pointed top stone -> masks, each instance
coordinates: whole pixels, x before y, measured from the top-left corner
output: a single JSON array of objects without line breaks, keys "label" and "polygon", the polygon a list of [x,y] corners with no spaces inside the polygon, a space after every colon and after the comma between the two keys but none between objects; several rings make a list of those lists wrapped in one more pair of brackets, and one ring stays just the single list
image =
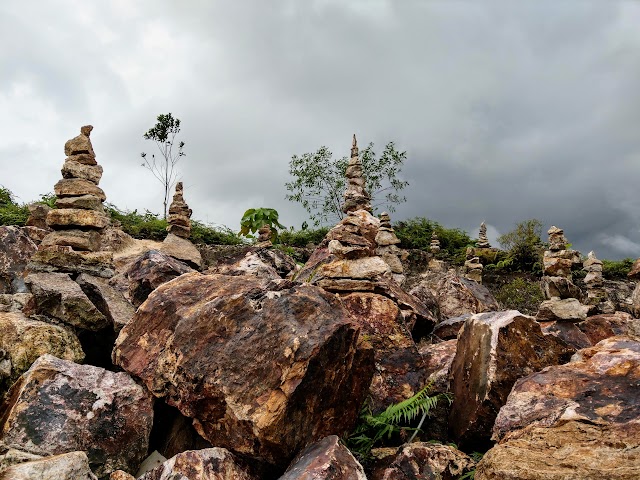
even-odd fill
[{"label": "pointed top stone", "polygon": [[81,134],[86,136],[89,137],[91,132],[94,126],[88,125],[81,127]]},{"label": "pointed top stone", "polygon": [[358,157],[358,150],[357,141],[355,133],[353,135],[352,141],[351,156],[352,158],[357,157]]},{"label": "pointed top stone", "polygon": [[354,133],[352,140],[351,156],[345,173],[347,182],[342,210],[345,213],[353,212],[359,210],[365,210],[371,213],[372,209],[370,202],[370,197],[364,188],[365,182],[362,165],[360,161],[356,137]]},{"label": "pointed top stone", "polygon": [[491,246],[488,240],[487,235],[487,230],[485,222],[483,221],[480,226],[479,233],[479,237],[477,245],[480,248],[491,248]]}]

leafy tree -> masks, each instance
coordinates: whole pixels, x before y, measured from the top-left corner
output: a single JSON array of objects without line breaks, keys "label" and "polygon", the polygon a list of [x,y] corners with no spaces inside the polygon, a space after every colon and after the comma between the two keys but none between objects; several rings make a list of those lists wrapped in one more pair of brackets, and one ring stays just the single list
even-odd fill
[{"label": "leafy tree", "polygon": [[267,208],[252,209],[247,210],[243,215],[241,222],[241,226],[240,235],[248,237],[259,230],[262,226],[267,225],[271,228],[273,240],[277,237],[277,229],[283,229],[287,228],[278,222],[279,214],[275,209]]},{"label": "leafy tree", "polygon": [[[314,153],[305,153],[300,156],[293,155],[289,164],[289,172],[294,181],[285,183],[286,189],[291,193],[284,198],[301,203],[316,226],[330,222],[334,223],[345,216],[341,209],[345,187],[345,174],[349,159],[346,156],[338,159],[333,159],[333,153],[323,146]],[[398,178],[407,154],[396,150],[394,142],[389,142],[379,158],[373,150],[373,142],[364,149],[360,150],[359,154],[363,169],[366,190],[371,195],[373,208],[383,207],[392,212],[396,210],[394,206],[407,200],[399,194],[409,183]]]},{"label": "leafy tree", "polygon": [[541,272],[542,268],[542,257],[544,250],[544,245],[541,239],[543,225],[541,221],[537,219],[530,219],[517,223],[513,230],[499,237],[498,241],[505,251],[507,251],[507,258],[504,263],[511,270],[520,271]]},{"label": "leafy tree", "polygon": [[174,151],[175,139],[176,135],[180,132],[180,120],[173,117],[171,113],[158,115],[156,125],[150,129],[143,135],[145,139],[154,141],[161,154],[162,158],[158,159],[152,154],[150,161],[145,152],[141,153],[143,161],[142,166],[150,170],[155,177],[163,184],[164,190],[164,219],[167,219],[167,208],[171,191],[173,187],[177,177],[176,165],[180,158],[186,155],[183,151],[185,144],[183,141],[177,142],[177,151]]},{"label": "leafy tree", "polygon": [[400,247],[407,249],[418,249],[429,251],[432,234],[435,231],[440,242],[441,251],[441,255],[447,258],[456,264],[463,264],[465,259],[466,247],[473,245],[473,241],[465,231],[456,228],[452,229],[446,228],[441,225],[437,222],[423,217],[416,217],[411,219],[398,222],[394,224],[394,229],[396,234],[401,241]]}]

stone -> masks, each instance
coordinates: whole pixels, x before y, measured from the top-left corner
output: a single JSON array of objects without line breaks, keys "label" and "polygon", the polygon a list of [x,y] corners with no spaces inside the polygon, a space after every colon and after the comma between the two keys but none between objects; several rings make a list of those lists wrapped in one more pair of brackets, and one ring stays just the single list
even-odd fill
[{"label": "stone", "polygon": [[235,456],[225,448],[207,448],[207,449],[187,451],[178,454],[165,462],[161,465],[139,477],[138,480],[258,480],[247,471],[247,469],[241,466]]},{"label": "stone", "polygon": [[74,251],[71,247],[65,246],[58,246],[54,247],[47,247],[39,250],[32,256],[30,261],[27,266],[30,271],[39,272],[50,272],[87,273],[105,278],[109,278],[114,275],[113,254],[109,252],[102,251],[96,252]]},{"label": "stone", "polygon": [[557,227],[553,226],[548,230],[549,240],[549,249],[552,251],[558,251],[567,249],[568,242],[564,235],[564,231]]},{"label": "stone", "polygon": [[368,257],[366,258],[337,260],[327,264],[321,265],[319,273],[320,277],[329,278],[369,279],[390,274],[391,272],[387,263],[379,257]]},{"label": "stone", "polygon": [[473,315],[469,312],[468,314],[464,314],[458,317],[453,317],[438,323],[435,327],[433,331],[434,336],[441,340],[448,340],[457,338],[459,332],[468,318],[469,318]]},{"label": "stone", "polygon": [[76,209],[52,209],[47,216],[47,224],[54,229],[59,229],[63,227],[80,227],[94,229],[102,229],[108,226],[110,222],[109,217],[102,213],[94,210]]},{"label": "stone", "polygon": [[217,257],[213,265],[207,270],[207,273],[218,273],[228,275],[251,275],[263,278],[276,279],[286,277],[296,269],[296,262],[288,255],[278,249],[268,248],[264,248],[256,245],[246,246],[233,246],[227,255]]},{"label": "stone", "polygon": [[375,253],[382,258],[384,262],[388,264],[392,273],[392,277],[398,284],[402,284],[406,278],[403,274],[404,270],[402,261],[408,257],[408,253],[397,246],[400,242],[393,229],[390,222],[390,217],[388,213],[384,212],[380,215],[380,226],[375,238],[377,247]]},{"label": "stone", "polygon": [[344,202],[342,208],[343,213],[354,212],[360,210],[364,210],[370,213],[372,210],[370,203],[370,197],[364,188],[362,164],[360,160],[356,137],[354,133],[352,141],[351,156],[348,164],[346,174],[347,185],[344,195]]},{"label": "stone", "polygon": [[96,331],[108,326],[109,322],[106,318],[91,302],[77,283],[72,280],[68,274],[62,273],[31,273],[26,278],[26,282],[31,290],[34,300],[34,313],[51,316],[69,325],[88,330]]},{"label": "stone", "polygon": [[488,240],[487,235],[487,230],[485,222],[482,222],[479,229],[479,235],[477,245],[478,248],[491,248],[491,246]]},{"label": "stone", "polygon": [[137,474],[136,472],[136,477],[140,477],[150,471],[160,466],[167,461],[167,458],[159,453],[156,449],[144,459],[139,468]]},{"label": "stone", "polygon": [[[5,358],[9,360],[11,366],[10,373],[4,380],[0,379],[0,386],[9,386],[31,367],[31,366],[41,355],[50,354],[62,359],[80,363],[84,360],[85,356],[77,336],[71,331],[59,326],[28,318],[20,312],[0,312],[0,351],[4,352]],[[0,399],[2,396],[2,388],[0,388]]]},{"label": "stone", "polygon": [[32,295],[29,293],[17,293],[15,294],[0,294],[0,312],[22,312],[23,308],[30,302],[32,302]]},{"label": "stone", "polygon": [[73,158],[68,158],[65,162],[61,170],[63,178],[78,178],[88,180],[98,186],[103,173],[103,168],[99,165],[87,165],[74,161]]},{"label": "stone", "polygon": [[117,470],[113,472],[109,475],[109,480],[136,480],[136,477],[125,472],[121,470]]},{"label": "stone", "polygon": [[126,299],[122,293],[108,283],[106,279],[96,277],[83,273],[75,280],[93,304],[106,318],[112,324],[115,331],[118,332],[129,322],[135,313],[135,309],[131,303]]},{"label": "stone", "polygon": [[543,257],[543,266],[545,274],[549,276],[554,276],[569,277],[571,274],[573,263],[571,259],[548,256],[546,251]]},{"label": "stone", "polygon": [[115,373],[89,365],[79,365],[47,354],[40,357],[22,377],[13,385],[0,409],[0,434],[5,445],[39,455],[54,455],[75,451],[85,451],[96,475],[102,477],[117,469],[134,470],[146,454],[153,418],[152,399],[148,392],[125,373]]},{"label": "stone", "polygon": [[64,151],[67,156],[82,154],[92,155],[95,156],[92,145],[90,139],[90,133],[93,127],[91,126],[85,126],[81,128],[81,134],[69,140],[65,144]]},{"label": "stone", "polygon": [[625,337],[612,337],[577,353],[569,364],[550,367],[521,379],[515,384],[506,404],[501,409],[494,426],[494,438],[501,443],[488,452],[478,465],[476,479],[601,479],[630,480],[640,478],[640,405],[637,400],[640,377],[640,343]]},{"label": "stone", "polygon": [[19,227],[11,226],[0,226],[0,293],[22,293],[27,291],[24,281],[24,272],[30,258],[37,250],[37,246]]},{"label": "stone", "polygon": [[640,258],[638,258],[633,264],[630,270],[627,275],[627,278],[631,280],[636,280],[640,279]]},{"label": "stone", "polygon": [[480,261],[479,257],[475,256],[466,260],[464,265],[465,273],[465,277],[480,284],[482,283],[482,276],[483,266]]},{"label": "stone", "polygon": [[604,339],[619,335],[635,337],[640,337],[640,320],[634,318],[628,313],[619,311],[612,314],[603,314],[591,316],[576,325],[587,337],[593,346]]},{"label": "stone", "polygon": [[554,297],[557,297],[561,299],[574,298],[580,300],[583,298],[583,294],[580,288],[574,284],[572,281],[565,277],[559,276],[543,276],[541,279],[541,287],[545,296],[545,298],[550,299]]},{"label": "stone", "polygon": [[434,230],[432,233],[431,239],[430,246],[429,248],[431,253],[438,253],[441,249],[440,242],[438,238],[437,234]]},{"label": "stone", "polygon": [[552,298],[541,303],[536,318],[540,321],[554,321],[558,320],[563,321],[578,322],[586,319],[589,311],[589,307],[581,304],[577,299],[571,298],[564,299]]},{"label": "stone", "polygon": [[438,302],[436,298],[430,289],[423,283],[419,283],[409,291],[409,294],[413,296],[419,300],[427,309],[433,318],[436,323],[437,323],[443,319]]},{"label": "stone", "polygon": [[37,245],[39,245],[43,238],[50,232],[50,228],[48,227],[45,229],[33,226],[24,226],[22,229],[25,234]]},{"label": "stone", "polygon": [[375,353],[375,371],[369,390],[370,406],[374,415],[386,409],[389,405],[397,403],[415,394],[427,384],[422,358],[408,330],[403,324],[400,309],[394,301],[381,295],[367,292],[353,292],[339,297],[342,303],[360,329],[362,335],[372,346]]},{"label": "stone", "polygon": [[453,270],[447,273],[433,272],[427,272],[421,283],[433,293],[439,304],[441,316],[445,318],[457,317],[467,313],[477,313],[491,311],[496,311],[500,309],[498,302],[486,287],[466,278],[458,276]]},{"label": "stone", "polygon": [[47,205],[42,203],[32,203],[28,205],[29,212],[29,216],[24,226],[32,226],[43,229],[48,229],[49,227],[46,223],[46,219],[48,212],[52,208]]},{"label": "stone", "polygon": [[301,452],[296,457],[279,480],[304,480],[311,479],[334,480],[367,480],[364,469],[347,448],[341,444],[337,436],[331,435],[307,447]]},{"label": "stone", "polygon": [[577,350],[584,348],[590,347],[593,345],[588,336],[581,331],[575,323],[563,321],[551,321],[547,322],[541,323],[542,332],[546,335],[553,335],[563,341],[569,346]]},{"label": "stone", "polygon": [[43,247],[48,247],[57,245],[64,246],[69,246],[75,250],[88,251],[94,252],[100,250],[101,244],[101,236],[96,230],[88,230],[70,229],[51,232],[42,240],[41,245]]},{"label": "stone", "polygon": [[372,348],[358,340],[359,331],[337,298],[317,287],[305,284],[295,286],[284,280],[272,282],[247,276],[202,275],[194,271],[158,287],[138,309],[132,320],[121,330],[113,352],[113,362],[142,380],[150,391],[194,420],[194,426],[202,436],[213,444],[273,466],[284,468],[298,451],[309,443],[331,434],[342,435],[353,428],[373,374],[374,362]]},{"label": "stone", "polygon": [[185,262],[190,266],[197,269],[202,268],[202,257],[199,251],[188,239],[177,236],[169,232],[162,243],[161,251],[178,260]]},{"label": "stone", "polygon": [[33,460],[37,460],[42,458],[42,456],[33,454],[10,448],[6,448],[0,444],[0,466],[0,474],[10,466],[26,462]]},{"label": "stone", "polygon": [[103,213],[104,211],[102,200],[98,196],[90,194],[71,197],[57,198],[56,203],[56,207],[59,209],[79,209],[92,210]]},{"label": "stone", "polygon": [[190,234],[190,219],[192,212],[184,200],[183,195],[183,186],[182,182],[177,182],[176,184],[174,196],[169,208],[168,224],[167,229],[168,232],[182,238],[189,238]]},{"label": "stone", "polygon": [[215,273],[233,276],[244,275],[252,276],[260,278],[273,280],[281,278],[275,268],[262,258],[257,251],[248,250],[242,258],[238,259],[232,263],[220,263],[214,267],[210,268],[206,273]]},{"label": "stone", "polygon": [[257,241],[261,243],[264,242],[271,242],[272,234],[271,227],[267,224],[265,224],[258,229],[257,234],[258,232],[258,237]]},{"label": "stone", "polygon": [[74,154],[67,157],[64,161],[72,160],[72,161],[86,165],[97,165],[96,158],[95,154]]},{"label": "stone", "polygon": [[37,459],[36,459],[14,465],[0,471],[0,480],[97,480],[97,477],[91,471],[86,453],[81,451],[75,451]]},{"label": "stone", "polygon": [[458,344],[450,375],[453,400],[450,418],[450,431],[457,444],[463,448],[473,445],[475,449],[490,446],[491,429],[498,411],[505,403],[513,385],[520,378],[547,366],[567,362],[574,350],[553,336],[543,334],[540,327],[533,318],[513,310],[509,311],[477,314],[469,318],[458,335]]},{"label": "stone", "polygon": [[460,478],[465,474],[473,470],[475,466],[474,460],[464,453],[451,446],[429,443],[417,442],[403,445],[398,451],[389,466],[373,472],[370,480],[415,480],[419,479],[430,480],[452,480]]},{"label": "stone", "polygon": [[193,271],[192,268],[160,251],[154,250],[150,250],[146,252],[128,267],[124,273],[128,281],[128,296],[134,307],[140,306],[147,298],[150,293],[161,285],[179,276]]},{"label": "stone", "polygon": [[104,202],[106,200],[106,196],[103,190],[92,182],[88,180],[77,178],[63,178],[54,185],[54,191],[57,197],[61,198],[68,197],[74,197],[86,195],[94,195]]}]

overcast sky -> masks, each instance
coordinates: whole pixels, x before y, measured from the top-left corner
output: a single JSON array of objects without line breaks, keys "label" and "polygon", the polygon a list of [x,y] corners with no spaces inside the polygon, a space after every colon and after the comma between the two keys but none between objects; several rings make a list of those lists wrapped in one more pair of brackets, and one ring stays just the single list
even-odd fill
[{"label": "overcast sky", "polygon": [[92,142],[105,173],[101,182],[109,201],[122,209],[162,211],[162,185],[141,165],[140,152],[154,153],[155,144],[142,138],[160,113],[170,112],[181,120],[186,155],[178,165],[193,218],[238,230],[242,212],[251,207],[276,207],[284,224],[299,227],[308,216],[302,208],[285,200],[289,157],[326,146],[338,157],[349,154],[351,135],[356,133],[362,147],[371,141],[380,149],[391,140],[408,153],[402,176],[411,183],[393,221],[422,215],[450,227],[462,228],[475,237],[481,220],[489,225],[490,240],[510,230],[516,222],[531,218],[564,228],[568,240],[584,254],[593,249],[600,258],[639,257],[640,248],[640,1],[392,1],[378,0],[128,1],[23,0],[0,2],[0,182],[25,202],[51,191],[60,177],[65,141],[78,134],[80,125],[93,124]]}]

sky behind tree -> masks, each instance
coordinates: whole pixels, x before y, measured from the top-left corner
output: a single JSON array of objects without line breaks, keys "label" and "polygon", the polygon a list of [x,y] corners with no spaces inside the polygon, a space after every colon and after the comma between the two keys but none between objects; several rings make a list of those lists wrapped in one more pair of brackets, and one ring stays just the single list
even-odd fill
[{"label": "sky behind tree", "polygon": [[153,153],[155,146],[142,138],[160,113],[171,113],[181,120],[186,157],[178,164],[186,198],[196,219],[237,229],[244,210],[254,207],[276,208],[284,225],[299,227],[308,216],[301,206],[285,201],[289,158],[325,145],[337,156],[348,156],[353,132],[363,147],[372,141],[380,152],[389,140],[408,153],[402,177],[411,182],[393,220],[422,216],[468,231],[474,238],[482,220],[488,224],[490,241],[529,217],[563,228],[573,247],[605,258],[640,257],[640,134],[640,28],[640,1],[460,1],[308,0],[187,2],[115,0],[100,2],[26,0],[0,3],[0,123],[4,140],[0,146],[0,183],[26,202],[52,190],[60,175],[65,141],[79,133],[80,125],[93,124],[92,141],[104,173],[101,184],[110,202],[122,209],[162,211],[162,186],[141,165],[140,152]]}]

